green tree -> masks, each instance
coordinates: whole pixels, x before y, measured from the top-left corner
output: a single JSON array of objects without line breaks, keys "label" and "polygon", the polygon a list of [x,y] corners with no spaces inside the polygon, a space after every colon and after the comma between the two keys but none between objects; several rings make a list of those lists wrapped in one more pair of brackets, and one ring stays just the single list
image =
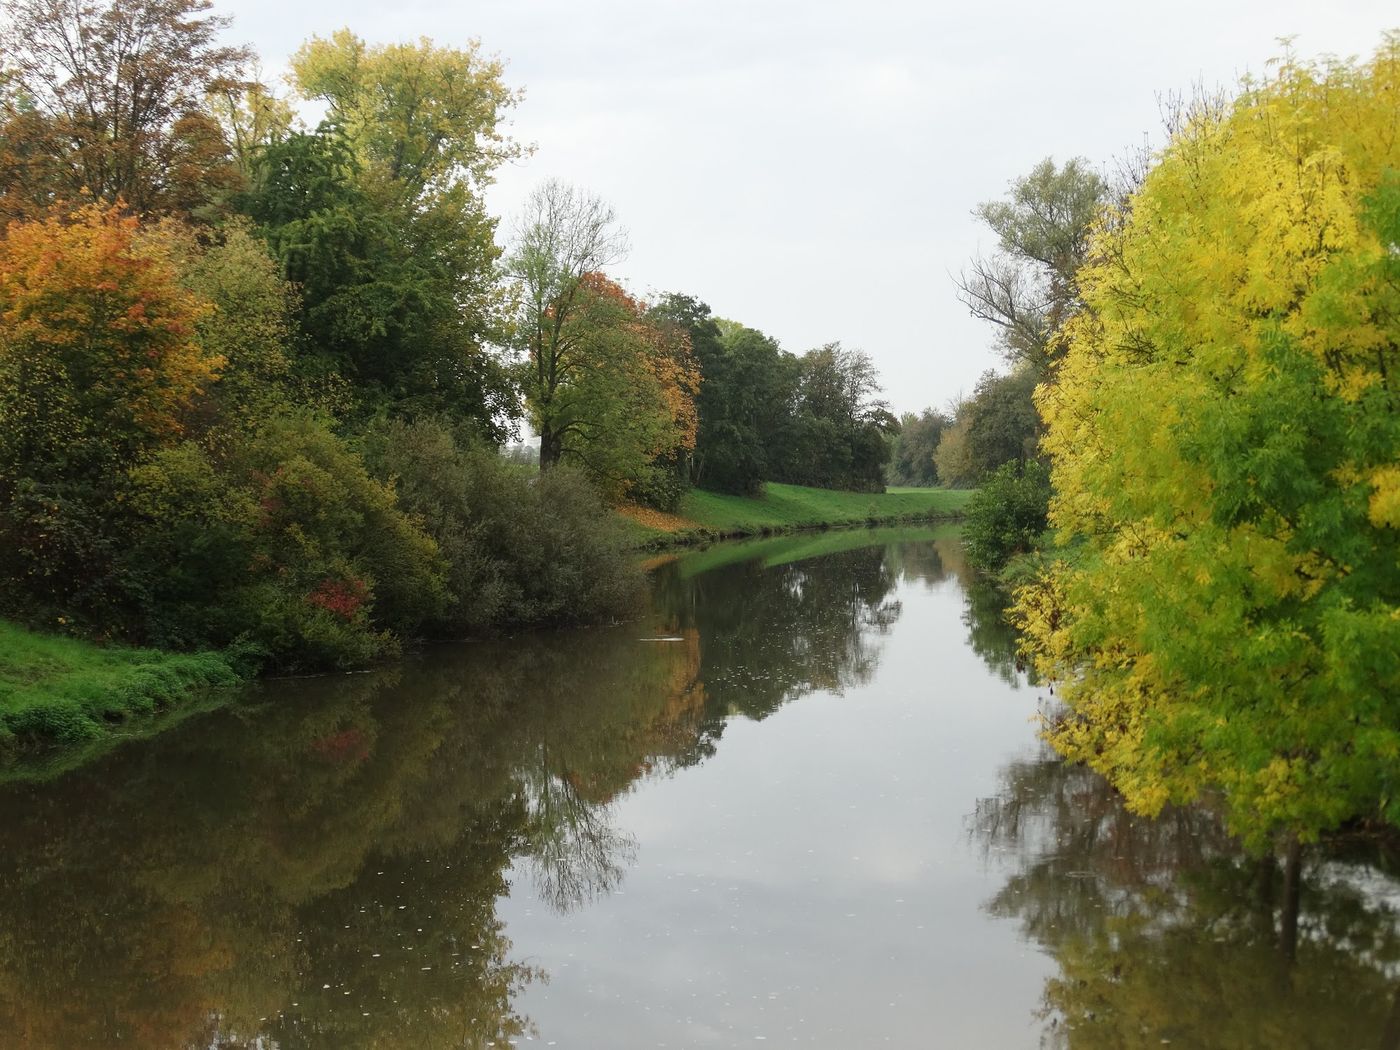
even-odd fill
[{"label": "green tree", "polygon": [[602,272],[623,256],[626,245],[625,234],[617,228],[614,210],[598,198],[553,179],[534,189],[518,222],[513,250],[507,259],[506,270],[515,283],[518,306],[515,321],[516,344],[523,358],[519,381],[534,426],[540,437],[540,469],[550,469],[562,459],[566,429],[570,426],[567,389],[577,376],[590,366],[580,338],[588,327],[572,324],[573,316],[588,299],[582,293],[586,275]]},{"label": "green tree", "polygon": [[884,491],[884,469],[890,455],[889,435],[899,424],[880,395],[879,376],[867,353],[845,349],[837,342],[809,351],[798,359],[798,378],[793,400],[792,421],[782,437],[774,458],[775,472],[772,480],[857,491]]},{"label": "green tree", "polygon": [[238,199],[240,207],[256,222],[287,277],[300,292],[299,326],[304,336],[296,366],[306,377],[332,376],[352,385],[362,412],[383,408],[403,413],[448,412],[473,420],[486,436],[502,438],[501,422],[517,414],[504,367],[486,346],[497,330],[495,294],[490,288],[497,251],[492,242],[494,226],[461,185],[424,201],[407,194],[386,195],[369,182],[352,140],[342,126],[325,123],[314,133],[294,133],[260,150],[250,190]]},{"label": "green tree", "polygon": [[1109,194],[1107,185],[1082,158],[1074,158],[1058,169],[1049,157],[1011,185],[1007,200],[980,203],[975,213],[998,238],[998,252],[989,259],[976,259],[958,281],[959,296],[972,314],[997,326],[999,348],[1012,365],[1027,365],[1039,375],[1064,349],[1055,337],[1059,328],[1076,309],[1080,298],[1075,274],[1086,259],[1090,230]]},{"label": "green tree", "polygon": [[939,484],[939,478],[934,456],[943,432],[953,423],[945,414],[927,407],[922,413],[904,413],[900,418],[899,427],[892,444],[889,477],[892,484],[925,487]]},{"label": "green tree", "polygon": [[1048,731],[1058,749],[1103,771],[1142,814],[1211,790],[1222,794],[1234,829],[1258,846],[1279,832],[1312,838],[1351,819],[1372,818],[1400,824],[1395,778],[1400,742],[1400,431],[1395,354],[1400,338],[1400,141],[1390,134],[1400,82],[1400,40],[1392,36],[1369,63],[1314,66],[1288,59],[1219,114],[1206,114],[1182,128],[1123,212],[1099,237],[1080,282],[1088,308],[1072,319],[1057,385],[1040,393],[1055,486],[1051,522],[1083,552],[1020,597],[1020,612],[1045,671],[1061,680],[1072,714]]},{"label": "green tree", "polygon": [[980,379],[972,397],[957,405],[952,425],[942,430],[934,457],[941,482],[955,486],[976,486],[1003,464],[1010,462],[1019,466],[1035,456],[1040,430],[1040,421],[1033,399],[1038,376],[1029,366],[1023,366],[1007,375],[985,372]]},{"label": "green tree", "polygon": [[665,295],[648,315],[659,324],[677,326],[687,333],[703,381],[695,401],[697,416],[696,450],[690,460],[690,478],[695,485],[708,489],[746,494],[757,494],[774,461],[774,456],[790,423],[799,370],[795,356],[783,352],[775,341],[754,329],[713,317],[709,306],[684,294]]},{"label": "green tree", "polygon": [[969,560],[979,568],[993,570],[1001,567],[1014,555],[1034,550],[1046,528],[1050,490],[1049,473],[1043,465],[1034,459],[1022,464],[1007,462],[987,476],[967,504],[963,534]]},{"label": "green tree", "polygon": [[552,436],[558,442],[559,460],[581,466],[608,498],[615,501],[658,482],[657,474],[672,474],[676,454],[694,448],[696,428],[694,396],[700,382],[686,333],[671,326],[658,326],[648,319],[648,309],[601,274],[588,274],[582,279],[562,337],[572,349],[567,381],[557,386],[551,406]]}]

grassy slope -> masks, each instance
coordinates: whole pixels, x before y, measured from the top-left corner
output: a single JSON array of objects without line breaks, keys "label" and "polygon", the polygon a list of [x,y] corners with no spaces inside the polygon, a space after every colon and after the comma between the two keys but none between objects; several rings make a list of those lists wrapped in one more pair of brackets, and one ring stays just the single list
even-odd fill
[{"label": "grassy slope", "polygon": [[877,524],[956,517],[960,515],[971,491],[930,488],[894,488],[883,494],[846,492],[770,483],[760,497],[743,497],[698,490],[686,494],[676,519],[654,523],[632,520],[628,524],[640,545],[661,546],[707,538],[748,535],[834,525]]},{"label": "grassy slope", "polygon": [[239,678],[226,659],[217,653],[176,654],[114,646],[100,646],[68,638],[38,634],[0,621],[0,744],[54,742],[70,743],[98,738],[114,725],[132,717],[180,706],[200,687],[234,684]]}]

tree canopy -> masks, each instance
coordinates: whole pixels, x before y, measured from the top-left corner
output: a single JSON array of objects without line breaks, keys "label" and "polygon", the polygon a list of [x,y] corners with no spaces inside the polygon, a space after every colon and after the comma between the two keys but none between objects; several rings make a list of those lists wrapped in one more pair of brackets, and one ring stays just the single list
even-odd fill
[{"label": "tree canopy", "polygon": [[0,31],[0,50],[6,55],[0,91],[0,197],[9,217],[40,215],[53,204],[120,200],[137,213],[195,215],[238,185],[219,125],[206,108],[206,95],[239,85],[250,52],[217,42],[229,19],[209,16],[210,0],[116,0],[104,6],[84,0],[15,0]]},{"label": "tree canopy", "polygon": [[1400,764],[1400,441],[1395,349],[1400,342],[1400,142],[1392,133],[1400,81],[1400,39],[1390,37],[1371,62],[1311,65],[1288,58],[1221,112],[1201,111],[1180,130],[1140,189],[1098,233],[1079,281],[1087,307],[1067,325],[1068,351],[1055,382],[1039,392],[1053,466],[1052,522],[1079,552],[1020,597],[1019,610],[1045,671],[1062,679],[1068,715],[1048,728],[1056,747],[1108,775],[1138,813],[1209,790],[1222,792],[1235,829],[1259,845],[1279,830],[1309,838],[1356,817],[1400,822],[1395,773]]}]

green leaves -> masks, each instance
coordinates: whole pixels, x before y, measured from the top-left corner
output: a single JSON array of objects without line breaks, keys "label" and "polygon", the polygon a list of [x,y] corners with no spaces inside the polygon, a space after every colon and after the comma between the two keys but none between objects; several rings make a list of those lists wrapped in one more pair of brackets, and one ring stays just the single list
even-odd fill
[{"label": "green leaves", "polygon": [[1019,611],[1045,673],[1061,678],[1069,715],[1048,732],[1056,746],[1106,774],[1142,813],[1210,790],[1222,792],[1234,830],[1259,847],[1280,831],[1309,838],[1352,818],[1396,817],[1389,780],[1400,745],[1400,534],[1389,510],[1400,452],[1396,346],[1400,344],[1400,296],[1393,245],[1400,219],[1400,146],[1389,132],[1400,74],[1400,45],[1391,42],[1367,66],[1282,67],[1277,79],[1245,92],[1231,108],[1184,127],[1132,200],[1102,228],[1079,278],[1087,309],[1067,324],[1068,354],[1039,398],[1055,472],[1051,522],[1086,551],[1018,595]]}]

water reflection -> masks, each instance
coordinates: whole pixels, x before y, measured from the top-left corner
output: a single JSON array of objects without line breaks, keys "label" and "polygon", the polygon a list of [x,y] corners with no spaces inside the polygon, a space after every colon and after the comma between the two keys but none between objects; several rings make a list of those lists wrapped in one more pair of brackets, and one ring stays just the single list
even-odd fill
[{"label": "water reflection", "polygon": [[[1284,865],[1241,858],[1207,811],[1174,811],[1154,824],[1129,817],[1099,778],[1041,756],[1005,766],[998,794],[975,807],[972,851],[963,824],[975,787],[1029,739],[1028,693],[1015,694],[1014,639],[975,589],[955,540],[850,532],[720,547],[677,560],[656,573],[653,606],[638,624],[438,650],[380,673],[267,684],[240,707],[200,717],[47,782],[0,786],[0,1047],[430,1048],[503,1046],[533,1035],[586,1045],[750,1045],[755,1035],[792,1033],[819,1045],[918,1045],[928,1031],[952,1032],[949,1045],[1162,1046],[1396,1047],[1400,1034],[1400,858],[1364,837]],[[1034,1032],[1021,1025],[1046,977],[1040,958],[1020,962],[1013,924],[1054,963]],[[990,867],[1003,884],[979,915]]]},{"label": "water reflection", "polygon": [[729,714],[758,718],[815,689],[839,690],[874,673],[880,637],[901,613],[890,594],[903,571],[877,547],[765,568],[751,560],[693,577],[678,563],[658,573],[654,609],[642,624],[441,650],[375,674],[267,684],[247,704],[186,723],[46,784],[9,784],[0,796],[0,1046],[40,1047],[125,1044],[143,1047],[485,1047],[533,1033],[514,1005],[524,987],[547,976],[516,955],[496,911],[512,865],[525,857],[537,893],[557,911],[572,910],[615,888],[633,857],[634,842],[614,818],[614,801],[642,778],[693,765],[712,753]]},{"label": "water reflection", "polygon": [[980,802],[971,821],[975,837],[989,855],[1003,856],[1013,872],[986,908],[1021,925],[1024,935],[1051,955],[1060,971],[1045,985],[1042,1046],[1081,1049],[1151,1046],[1311,1048],[1400,1047],[1400,853],[1393,843],[1362,835],[1298,854],[1253,859],[1236,850],[1215,815],[1203,808],[1169,810],[1155,822],[1131,816],[1100,777],[1047,756],[1006,766],[1001,795]]}]

